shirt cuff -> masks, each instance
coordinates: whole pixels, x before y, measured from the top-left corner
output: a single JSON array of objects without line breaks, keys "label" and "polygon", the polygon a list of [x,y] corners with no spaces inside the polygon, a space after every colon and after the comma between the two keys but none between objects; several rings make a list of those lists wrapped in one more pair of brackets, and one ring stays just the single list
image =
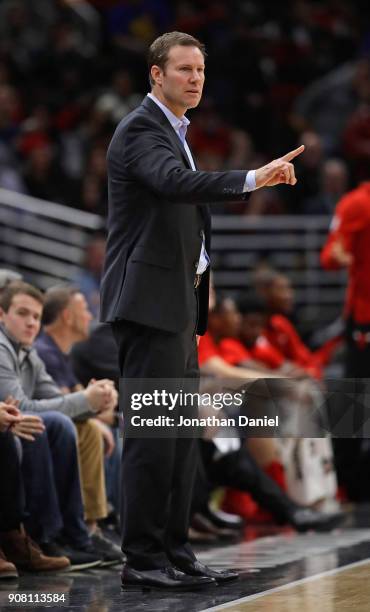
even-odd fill
[{"label": "shirt cuff", "polygon": [[246,177],[243,189],[243,193],[252,191],[256,189],[256,181],[255,177],[256,173],[255,169],[254,170],[248,171]]}]

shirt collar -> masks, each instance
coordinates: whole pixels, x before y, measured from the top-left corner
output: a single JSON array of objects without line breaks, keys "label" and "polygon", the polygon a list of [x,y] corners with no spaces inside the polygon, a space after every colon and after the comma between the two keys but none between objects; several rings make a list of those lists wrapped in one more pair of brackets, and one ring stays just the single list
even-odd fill
[{"label": "shirt collar", "polygon": [[19,354],[21,350],[28,354],[32,349],[32,347],[23,345],[17,341],[11,333],[5,328],[4,324],[0,323],[0,328],[3,333],[12,345],[17,354]]},{"label": "shirt collar", "polygon": [[181,128],[187,128],[190,123],[189,119],[184,115],[180,118],[178,117],[154,95],[151,93],[146,94],[152,101],[156,103],[165,115],[169,121],[174,130],[178,133]]}]

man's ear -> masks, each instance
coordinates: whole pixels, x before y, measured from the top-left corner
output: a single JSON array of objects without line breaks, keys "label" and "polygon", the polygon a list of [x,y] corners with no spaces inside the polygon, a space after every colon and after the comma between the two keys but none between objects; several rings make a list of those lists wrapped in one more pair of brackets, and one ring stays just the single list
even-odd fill
[{"label": "man's ear", "polygon": [[155,65],[154,64],[151,68],[150,72],[152,80],[153,80],[156,85],[161,86],[162,84],[163,71],[162,70],[159,66]]},{"label": "man's ear", "polygon": [[69,324],[71,320],[72,314],[69,308],[67,306],[61,313],[60,318],[61,316],[61,319],[65,325],[69,325]]}]

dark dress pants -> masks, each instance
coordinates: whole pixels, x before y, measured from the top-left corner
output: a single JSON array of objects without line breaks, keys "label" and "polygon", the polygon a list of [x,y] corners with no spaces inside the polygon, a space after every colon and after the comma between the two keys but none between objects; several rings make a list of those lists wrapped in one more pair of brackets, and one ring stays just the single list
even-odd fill
[{"label": "dark dress pants", "polygon": [[[124,425],[122,463],[122,549],[126,556],[128,564],[138,570],[149,570],[194,560],[194,555],[187,541],[187,535],[190,517],[190,508],[197,461],[197,439],[179,435],[176,428],[170,437],[153,438],[149,437],[130,437],[126,435]],[[188,326],[182,333],[171,333],[122,320],[112,323],[112,330],[118,345],[120,369],[123,382],[134,379],[158,379],[158,385],[162,390],[164,379],[190,380],[194,390],[198,390],[199,373],[196,340],[196,330],[198,314],[197,295],[194,291],[194,301]],[[176,413],[189,416],[188,409],[176,406]]]}]

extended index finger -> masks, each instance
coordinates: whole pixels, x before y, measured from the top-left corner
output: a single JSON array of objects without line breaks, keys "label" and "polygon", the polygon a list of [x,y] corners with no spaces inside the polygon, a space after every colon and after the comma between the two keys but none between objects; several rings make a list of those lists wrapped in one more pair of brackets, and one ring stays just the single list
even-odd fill
[{"label": "extended index finger", "polygon": [[299,155],[305,150],[305,146],[303,145],[302,145],[297,148],[289,152],[280,158],[282,159],[282,160],[290,162],[293,159]]}]

